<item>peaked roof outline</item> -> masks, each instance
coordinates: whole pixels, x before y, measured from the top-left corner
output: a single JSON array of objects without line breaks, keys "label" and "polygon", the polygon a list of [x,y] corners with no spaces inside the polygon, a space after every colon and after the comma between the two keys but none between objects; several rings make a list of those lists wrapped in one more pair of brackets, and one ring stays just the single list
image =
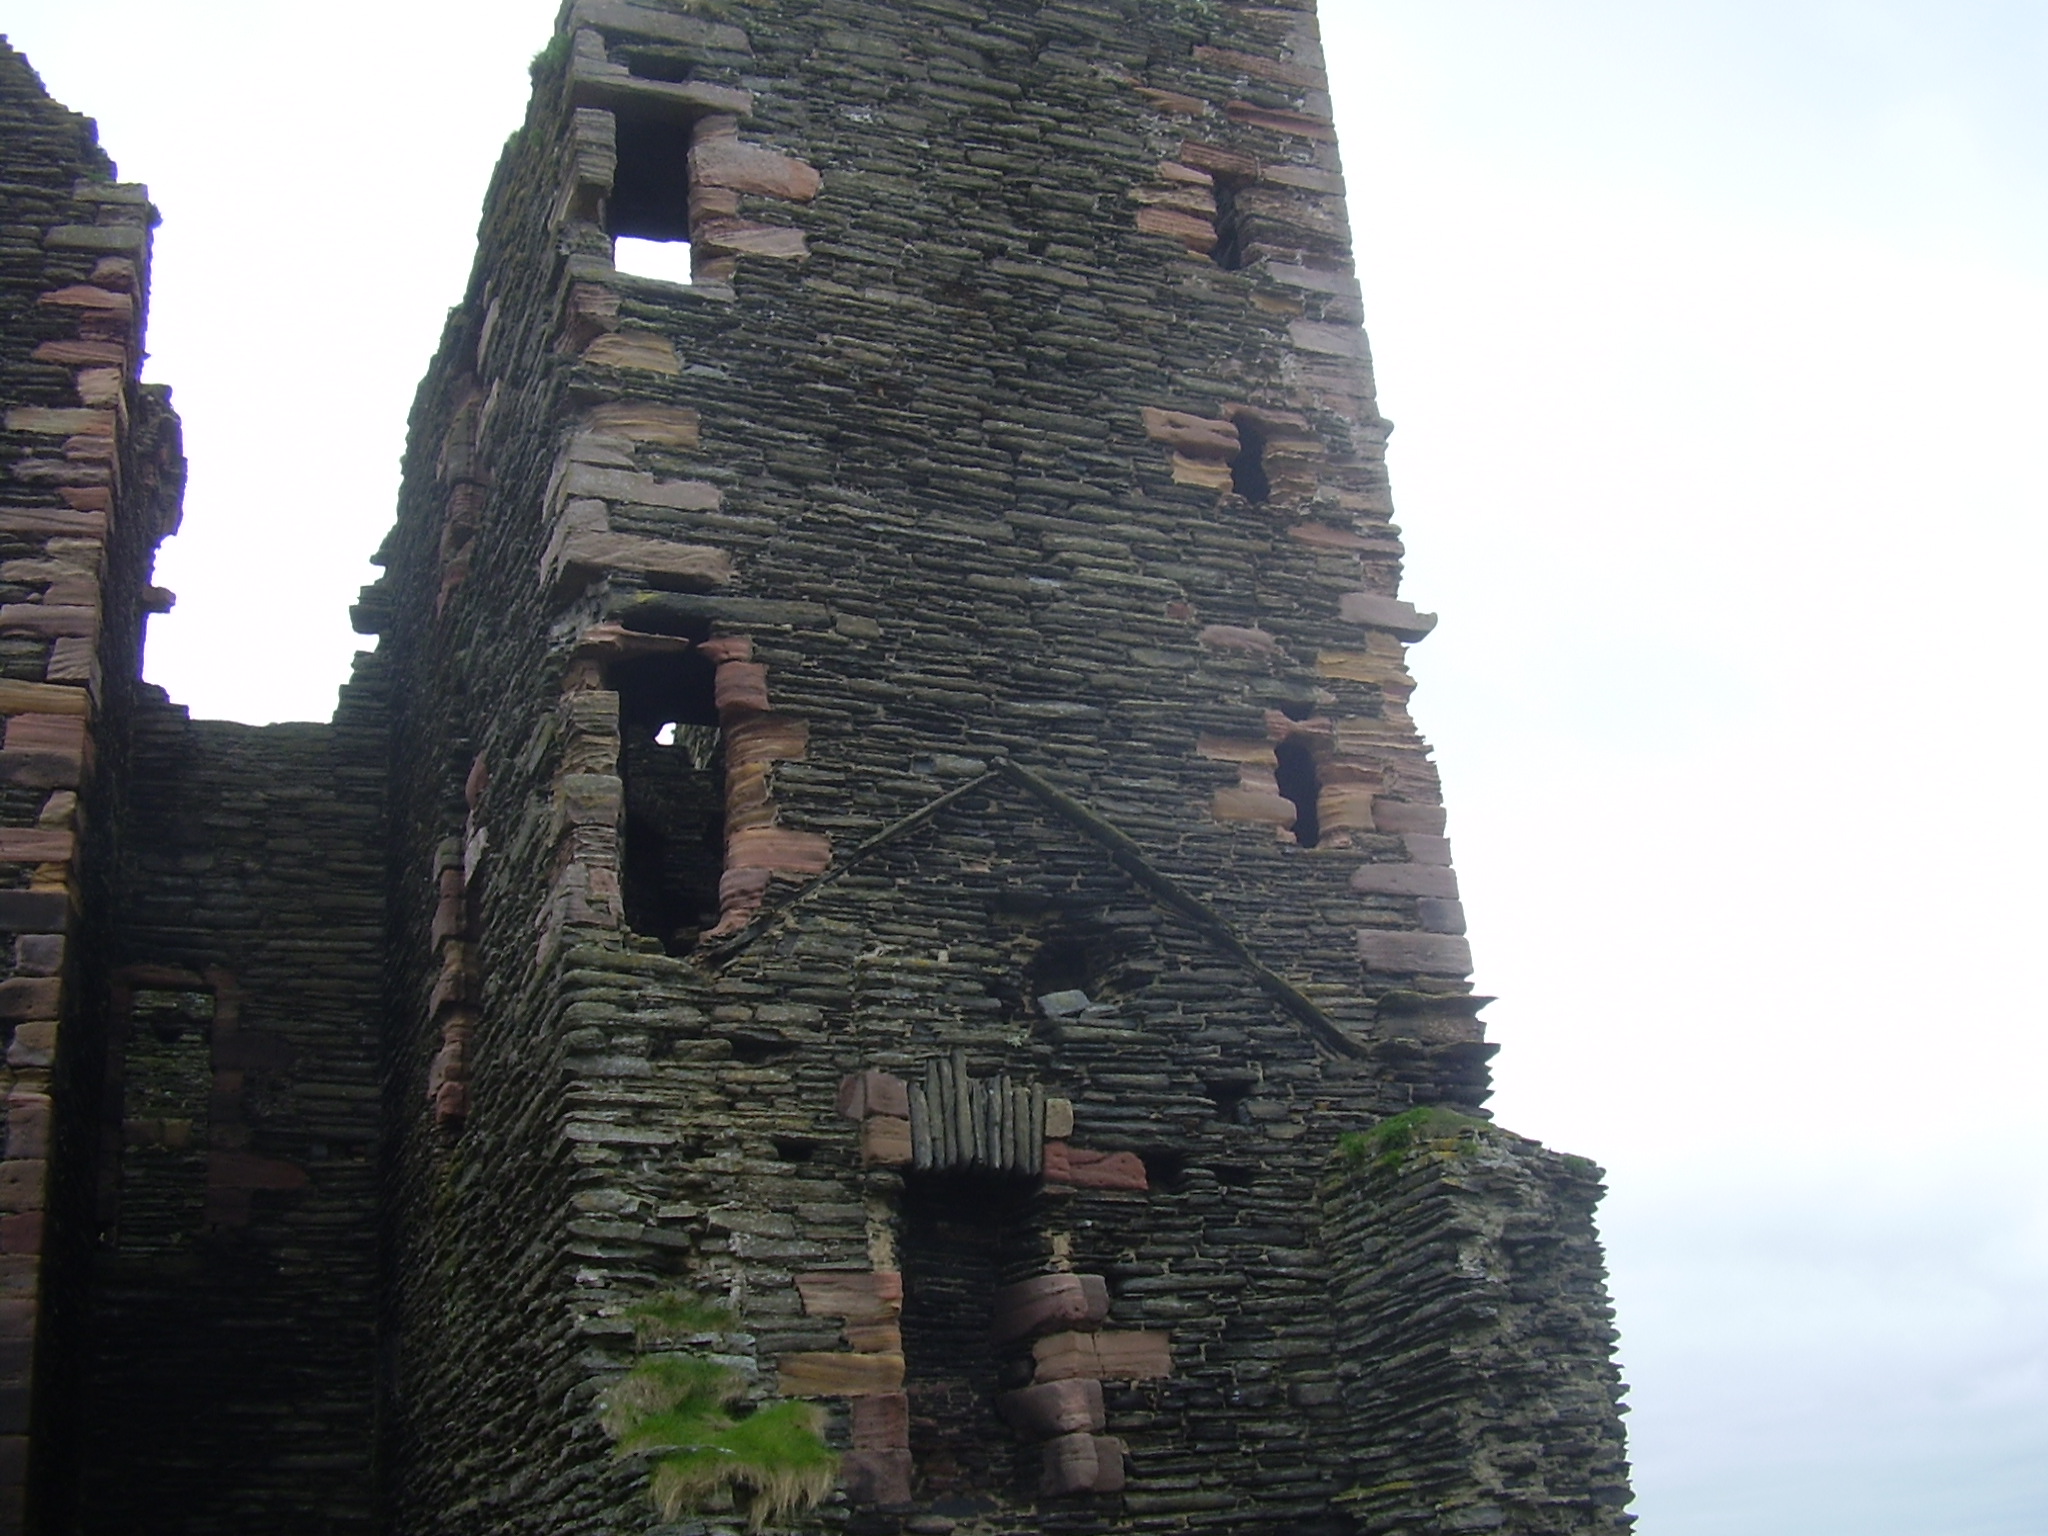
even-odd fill
[{"label": "peaked roof outline", "polygon": [[763,910],[735,934],[708,949],[705,959],[721,970],[767,932],[771,926],[887,846],[934,821],[954,804],[982,790],[1003,786],[1023,791],[1100,846],[1114,864],[1154,899],[1244,968],[1263,991],[1301,1024],[1318,1043],[1335,1054],[1358,1060],[1371,1059],[1371,1051],[1297,986],[1261,961],[1228,920],[1154,864],[1136,841],[1083,802],[1006,756],[995,756],[986,772],[941,794],[859,844],[788,899]]}]

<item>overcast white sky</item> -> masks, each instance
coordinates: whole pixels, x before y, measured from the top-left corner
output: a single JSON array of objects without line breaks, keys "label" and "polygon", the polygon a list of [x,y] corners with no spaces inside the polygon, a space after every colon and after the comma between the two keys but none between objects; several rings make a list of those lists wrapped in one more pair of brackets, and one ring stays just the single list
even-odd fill
[{"label": "overcast white sky", "polygon": [[[1445,619],[1417,656],[1417,716],[1439,747],[1499,1058],[1502,1120],[1611,1168],[1606,1210],[1645,1536],[2038,1536],[2048,1529],[2048,1138],[2044,1131],[2039,585],[2048,499],[2048,5],[2030,0],[1324,0],[1363,271],[1415,600]],[[344,614],[390,516],[405,412],[447,306],[460,296],[489,163],[517,119],[555,0],[358,0],[343,10],[241,0],[5,0],[0,23],[162,206],[151,373],[174,384],[194,464],[186,527],[158,567],[181,605],[154,623],[149,672],[200,713],[255,719],[325,716],[353,645]]]}]

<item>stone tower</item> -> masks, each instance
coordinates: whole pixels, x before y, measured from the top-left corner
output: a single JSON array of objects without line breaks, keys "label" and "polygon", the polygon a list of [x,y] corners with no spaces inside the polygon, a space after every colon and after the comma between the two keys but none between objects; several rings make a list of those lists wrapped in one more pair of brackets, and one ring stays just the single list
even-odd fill
[{"label": "stone tower", "polygon": [[[14,1521],[52,1532],[532,1533],[733,1531],[771,1508],[780,1527],[855,1532],[1616,1533],[1630,1521],[1590,1166],[1496,1129],[1436,774],[1409,715],[1405,653],[1435,622],[1405,602],[1314,10],[1308,0],[571,0],[488,195],[476,268],[417,397],[397,521],[355,617],[377,636],[331,724],[256,728],[191,720],[138,679],[151,550],[175,521],[181,463],[166,400],[136,383],[149,212],[12,54],[0,59],[5,175],[0,801],[12,1076],[0,1233]],[[709,1419],[756,1447],[745,1475],[686,1475],[678,1431],[635,1448],[632,1395],[657,1367],[716,1382]],[[810,1429],[762,1452],[770,1423]]]}]

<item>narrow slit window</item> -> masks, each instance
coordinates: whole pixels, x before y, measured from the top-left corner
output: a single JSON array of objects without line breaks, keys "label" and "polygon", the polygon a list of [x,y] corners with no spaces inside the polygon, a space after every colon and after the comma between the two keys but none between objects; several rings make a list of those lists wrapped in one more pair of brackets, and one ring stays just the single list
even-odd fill
[{"label": "narrow slit window", "polygon": [[725,820],[724,746],[714,698],[712,662],[696,651],[635,658],[615,666],[610,681],[620,696],[620,765],[625,807],[621,854],[621,886],[628,926],[637,933],[660,941],[667,953],[685,953],[718,918],[718,888],[724,862]]},{"label": "narrow slit window", "polygon": [[1261,428],[1250,420],[1240,417],[1234,421],[1240,444],[1238,452],[1231,460],[1232,485],[1235,492],[1249,502],[1257,504],[1269,500],[1271,485],[1265,462],[1267,440]]},{"label": "narrow slit window", "polygon": [[1318,805],[1320,787],[1315,759],[1308,743],[1296,735],[1280,743],[1276,749],[1276,782],[1280,794],[1295,806],[1296,814],[1293,830],[1296,843],[1303,847],[1316,847],[1320,835]]},{"label": "narrow slit window", "polygon": [[1218,175],[1214,181],[1216,243],[1209,254],[1216,265],[1227,270],[1239,270],[1246,264],[1247,244],[1238,198],[1246,183],[1236,178]]},{"label": "narrow slit window", "polygon": [[689,156],[692,128],[687,120],[619,113],[617,124],[617,167],[606,211],[606,227],[613,240],[614,265],[621,274],[683,284],[691,282]]}]

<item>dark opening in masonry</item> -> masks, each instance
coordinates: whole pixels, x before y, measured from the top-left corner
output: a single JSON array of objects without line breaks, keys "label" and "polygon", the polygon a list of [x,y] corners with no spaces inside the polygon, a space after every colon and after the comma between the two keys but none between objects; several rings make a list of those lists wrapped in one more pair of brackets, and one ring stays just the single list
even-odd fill
[{"label": "dark opening in masonry", "polygon": [[1256,423],[1240,418],[1235,423],[1240,443],[1239,452],[1231,459],[1232,481],[1234,491],[1249,502],[1263,503],[1270,497],[1271,486],[1265,465],[1266,438]]},{"label": "dark opening in masonry", "polygon": [[[907,1388],[913,1404],[910,1450],[929,1499],[966,1496],[1016,1484],[1024,1460],[1013,1435],[1004,1432],[993,1407],[996,1391],[1020,1383],[1002,1378],[1005,1359],[990,1343],[996,1290],[1037,1270],[1031,1194],[1016,1181],[961,1175],[916,1175],[906,1179],[901,1206],[901,1256],[904,1290],[901,1330]],[[1028,1345],[1013,1351],[1028,1356]]]},{"label": "dark opening in masonry", "polygon": [[617,166],[606,210],[606,230],[614,239],[614,265],[624,274],[682,283],[688,283],[690,255],[689,153],[692,128],[688,120],[621,112],[617,119]]},{"label": "dark opening in masonry", "polygon": [[627,923],[636,933],[659,940],[669,954],[692,948],[701,932],[717,922],[725,836],[725,783],[723,745],[713,691],[714,665],[698,651],[631,658],[614,666],[608,680],[619,696],[620,768],[624,798],[620,881]]},{"label": "dark opening in masonry", "polygon": [[1215,1105],[1217,1118],[1232,1123],[1247,1124],[1252,1123],[1248,1108],[1256,1083],[1249,1079],[1218,1079],[1205,1083],[1206,1092]]},{"label": "dark opening in masonry", "polygon": [[1238,270],[1244,265],[1246,257],[1246,240],[1237,198],[1246,184],[1237,178],[1218,176],[1214,182],[1216,243],[1211,252],[1211,258],[1218,266],[1228,270]]},{"label": "dark opening in masonry", "polygon": [[1295,805],[1296,815],[1293,830],[1297,845],[1314,848],[1319,840],[1318,798],[1319,785],[1315,760],[1308,743],[1300,736],[1291,736],[1276,747],[1276,782],[1280,794]]}]

